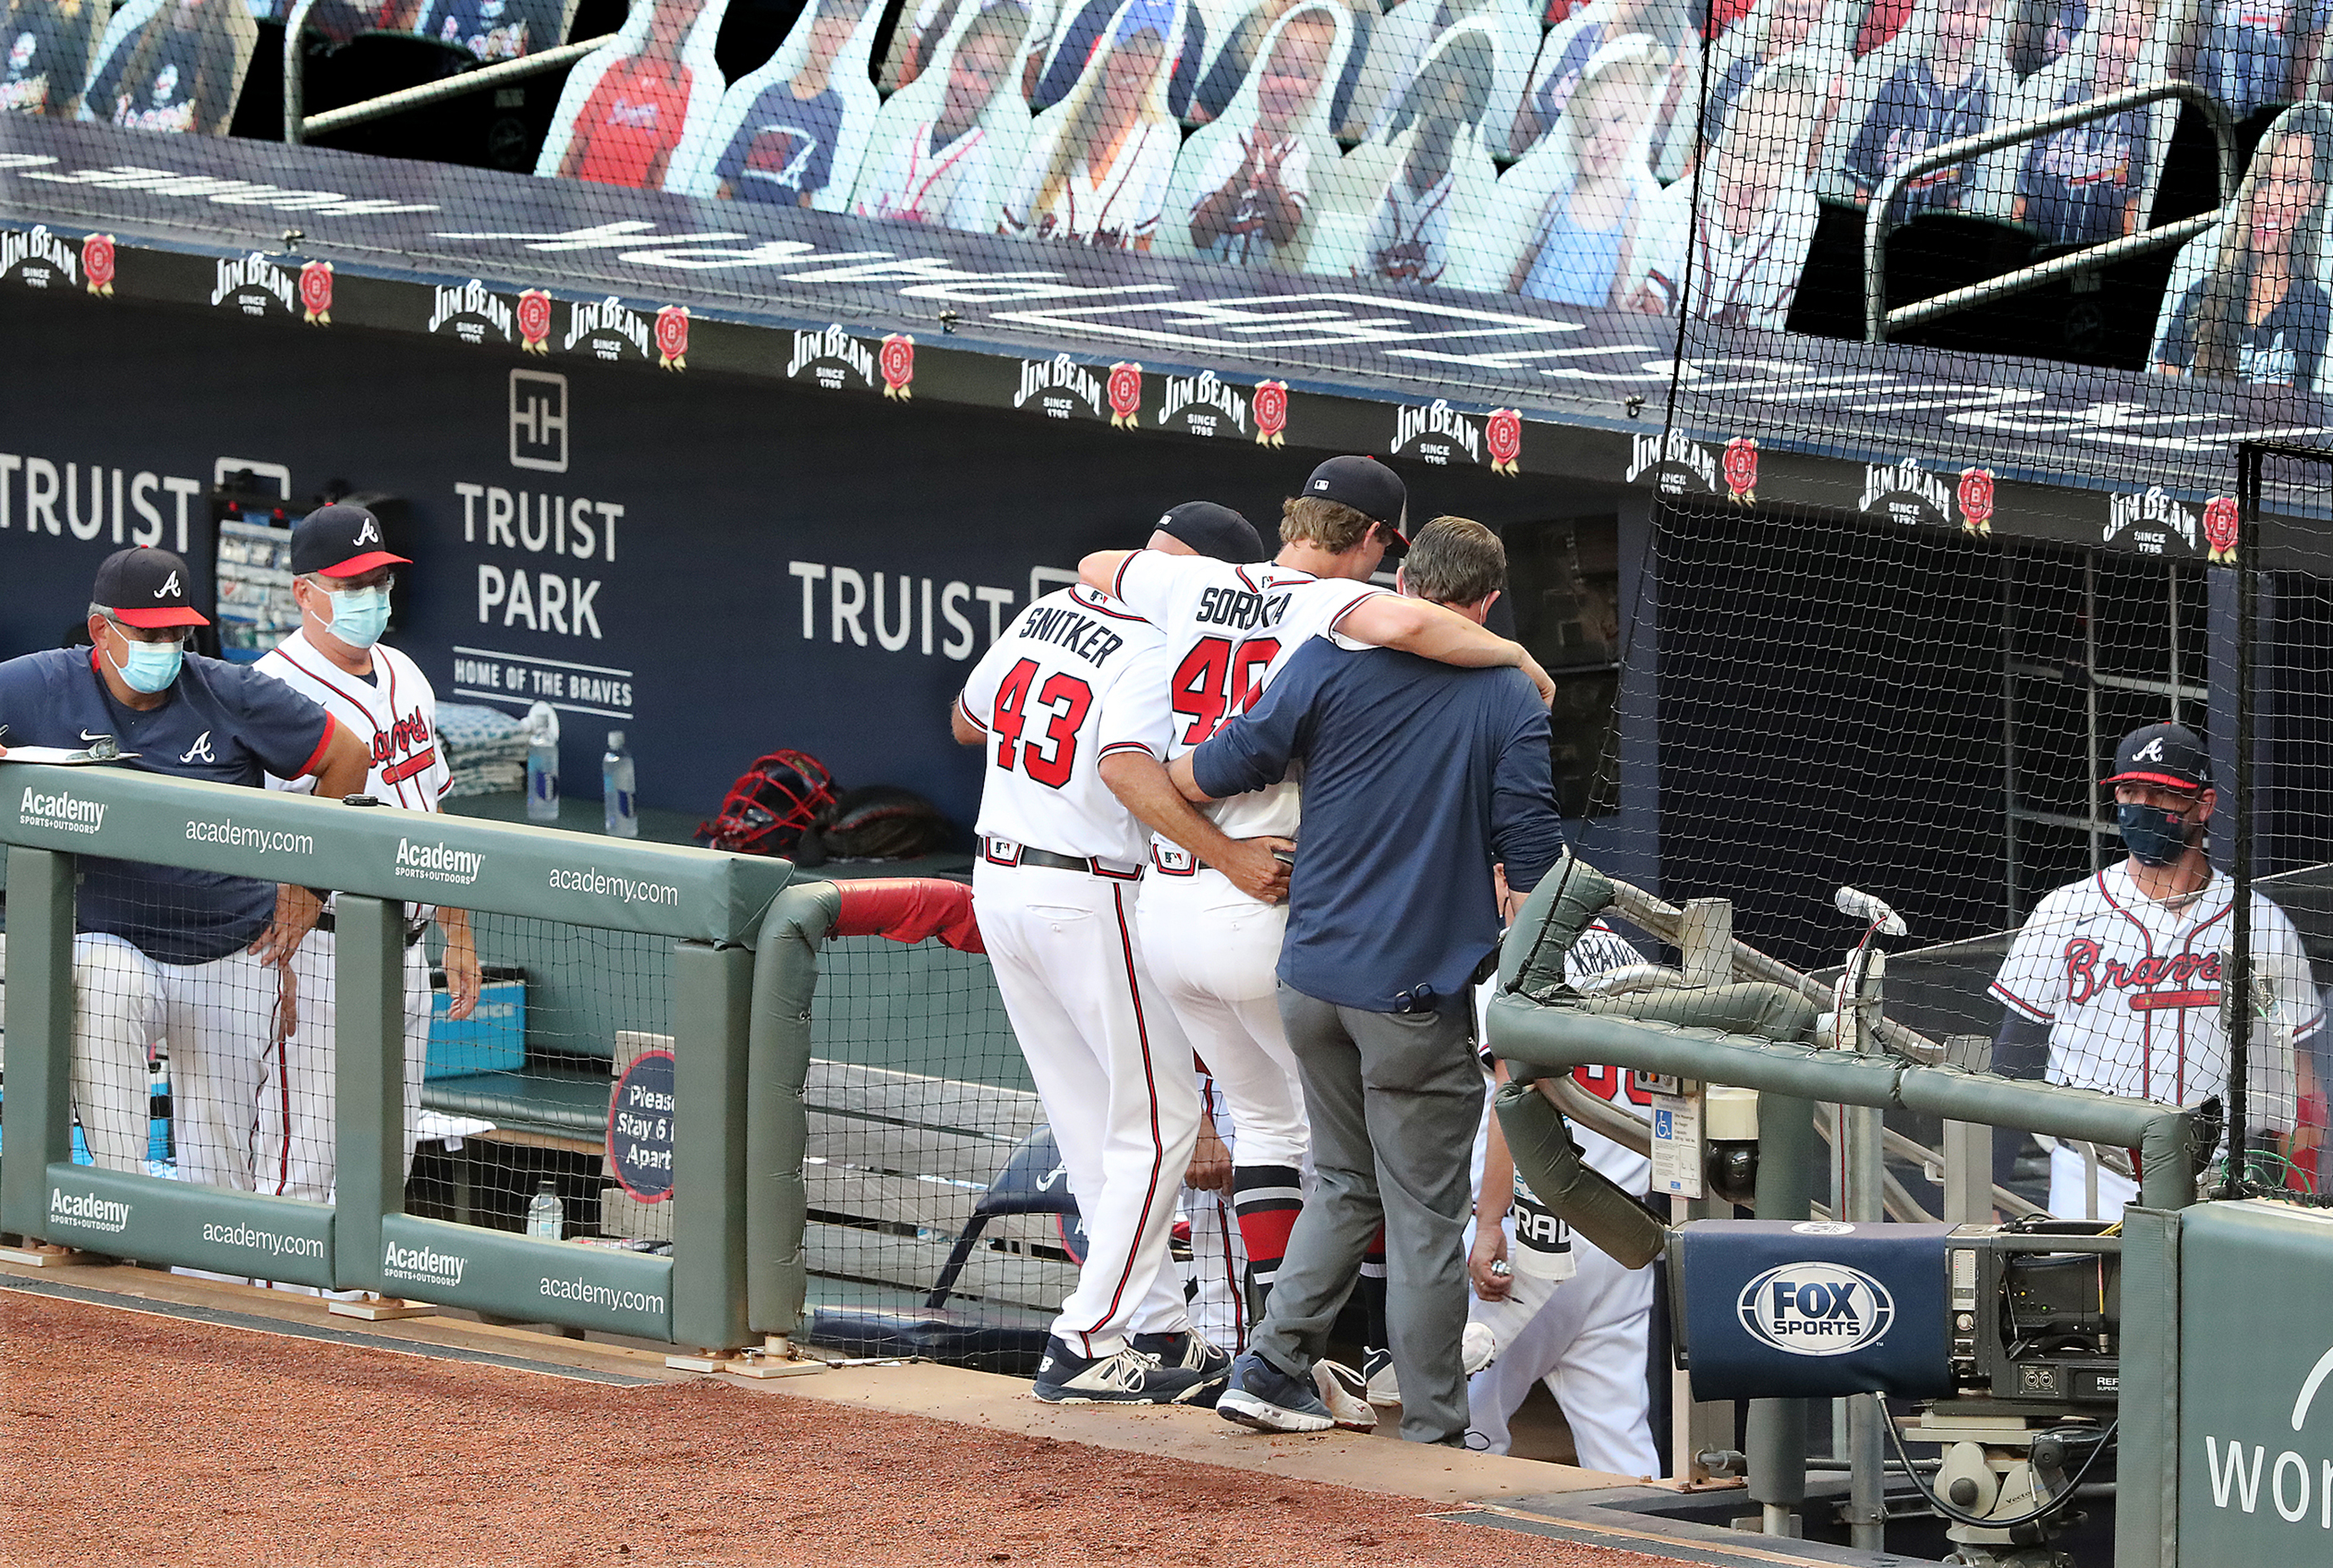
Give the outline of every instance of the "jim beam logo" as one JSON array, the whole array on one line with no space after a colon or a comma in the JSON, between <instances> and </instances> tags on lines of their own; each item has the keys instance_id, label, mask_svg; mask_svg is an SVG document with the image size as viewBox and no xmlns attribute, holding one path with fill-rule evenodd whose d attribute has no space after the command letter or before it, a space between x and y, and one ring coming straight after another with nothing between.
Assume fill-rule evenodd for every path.
<instances>
[{"instance_id":1,"label":"jim beam logo","mask_svg":"<svg viewBox=\"0 0 2333 1568\"><path fill-rule=\"evenodd\" d=\"M219 260L216 265L215 285L208 302L215 307L232 306L250 317L268 314L271 305L290 315L298 312L297 293L293 274L268 259L263 253L254 252L238 258Z\"/></svg>"},{"instance_id":2,"label":"jim beam logo","mask_svg":"<svg viewBox=\"0 0 2333 1568\"><path fill-rule=\"evenodd\" d=\"M1257 444L1276 447L1283 445L1289 410L1289 391L1284 380L1260 380L1253 389L1253 404L1255 424L1254 440Z\"/></svg>"},{"instance_id":3,"label":"jim beam logo","mask_svg":"<svg viewBox=\"0 0 2333 1568\"><path fill-rule=\"evenodd\" d=\"M1100 377L1063 352L1047 361L1020 361L1019 385L1012 402L1016 410L1033 403L1049 418L1103 418L1104 386Z\"/></svg>"},{"instance_id":4,"label":"jim beam logo","mask_svg":"<svg viewBox=\"0 0 2333 1568\"><path fill-rule=\"evenodd\" d=\"M1444 466L1463 456L1464 462L1480 464L1483 433L1474 419L1452 409L1446 400L1438 399L1426 406L1402 405L1396 408L1396 428L1390 449L1394 455L1413 457L1426 462Z\"/></svg>"},{"instance_id":5,"label":"jim beam logo","mask_svg":"<svg viewBox=\"0 0 2333 1568\"><path fill-rule=\"evenodd\" d=\"M888 400L911 401L915 366L915 341L911 334L889 334L881 341L878 358L884 382L884 395Z\"/></svg>"},{"instance_id":6,"label":"jim beam logo","mask_svg":"<svg viewBox=\"0 0 2333 1568\"><path fill-rule=\"evenodd\" d=\"M81 255L82 266L88 292L93 295L110 298L114 293L113 285L116 269L116 246L114 237L109 234L91 233L84 236Z\"/></svg>"},{"instance_id":7,"label":"jim beam logo","mask_svg":"<svg viewBox=\"0 0 2333 1568\"><path fill-rule=\"evenodd\" d=\"M302 309L302 319L307 324L329 326L334 293L334 273L331 263L312 259L301 266L296 284Z\"/></svg>"},{"instance_id":8,"label":"jim beam logo","mask_svg":"<svg viewBox=\"0 0 2333 1568\"><path fill-rule=\"evenodd\" d=\"M876 384L877 369L874 354L840 325L831 325L821 332L795 331L792 350L784 372L789 379L801 379L807 370L811 380L823 390L845 390L853 379L870 391Z\"/></svg>"},{"instance_id":9,"label":"jim beam logo","mask_svg":"<svg viewBox=\"0 0 2333 1568\"><path fill-rule=\"evenodd\" d=\"M1867 464L1858 510L1867 515L1885 505L1886 515L1896 522L1913 525L1929 520L1949 525L1954 521L1953 484L1944 476L1927 471L1913 459L1904 458L1892 465Z\"/></svg>"},{"instance_id":10,"label":"jim beam logo","mask_svg":"<svg viewBox=\"0 0 2333 1568\"><path fill-rule=\"evenodd\" d=\"M1212 370L1205 370L1195 376L1166 376L1164 399L1156 421L1163 428L1178 428L1186 434L1211 438L1227 430L1244 435L1248 428L1248 398L1219 379Z\"/></svg>"},{"instance_id":11,"label":"jim beam logo","mask_svg":"<svg viewBox=\"0 0 2333 1568\"><path fill-rule=\"evenodd\" d=\"M458 286L435 286L433 307L425 330L431 334L448 332L472 347L484 344L491 334L506 343L511 342L516 324L512 308L476 278Z\"/></svg>"},{"instance_id":12,"label":"jim beam logo","mask_svg":"<svg viewBox=\"0 0 2333 1568\"><path fill-rule=\"evenodd\" d=\"M1676 496L1696 490L1712 495L1720 492L1720 461L1706 445L1676 431L1632 436L1630 459L1624 481L1634 484L1649 474L1659 495Z\"/></svg>"},{"instance_id":13,"label":"jim beam logo","mask_svg":"<svg viewBox=\"0 0 2333 1568\"><path fill-rule=\"evenodd\" d=\"M655 357L650 317L622 304L616 297L610 296L597 302L571 302L567 327L562 344L562 351L577 351L579 347L602 361L617 361L629 357L648 361Z\"/></svg>"},{"instance_id":14,"label":"jim beam logo","mask_svg":"<svg viewBox=\"0 0 2333 1568\"><path fill-rule=\"evenodd\" d=\"M81 265L71 247L52 235L45 226L36 226L28 232L0 231L0 278L13 278L32 288L46 289L53 285L72 289L80 282Z\"/></svg>"},{"instance_id":15,"label":"jim beam logo","mask_svg":"<svg viewBox=\"0 0 2333 1568\"><path fill-rule=\"evenodd\" d=\"M2241 515L2238 502L2233 496L2222 495L2212 498L2204 506L2203 524L2209 549L2209 560L2214 564L2233 564L2237 560L2241 529Z\"/></svg>"},{"instance_id":16,"label":"jim beam logo","mask_svg":"<svg viewBox=\"0 0 2333 1568\"><path fill-rule=\"evenodd\" d=\"M2162 555L2175 540L2189 553L2194 553L2202 522L2195 511L2157 486L2137 494L2115 494L2109 496L2109 516L2101 534L2103 544L2123 539L2140 553Z\"/></svg>"}]
</instances>

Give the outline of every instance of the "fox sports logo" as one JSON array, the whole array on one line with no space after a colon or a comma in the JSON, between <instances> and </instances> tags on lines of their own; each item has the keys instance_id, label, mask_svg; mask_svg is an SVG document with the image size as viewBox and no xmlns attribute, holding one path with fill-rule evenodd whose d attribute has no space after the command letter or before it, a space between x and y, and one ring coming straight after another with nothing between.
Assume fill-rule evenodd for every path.
<instances>
[{"instance_id":1,"label":"fox sports logo","mask_svg":"<svg viewBox=\"0 0 2333 1568\"><path fill-rule=\"evenodd\" d=\"M1758 1341L1791 1355L1826 1357L1850 1353L1882 1339L1893 1323L1896 1310L1890 1294L1877 1280L1861 1271L1836 1264L1810 1261L1781 1265L1757 1275L1740 1294L1737 1311L1743 1327Z\"/></svg>"}]
</instances>

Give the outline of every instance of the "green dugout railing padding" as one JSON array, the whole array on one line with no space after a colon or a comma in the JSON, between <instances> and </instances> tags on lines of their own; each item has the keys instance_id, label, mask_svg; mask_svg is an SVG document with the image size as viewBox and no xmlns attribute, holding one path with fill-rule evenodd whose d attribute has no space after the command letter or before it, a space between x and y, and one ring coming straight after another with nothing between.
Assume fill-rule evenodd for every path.
<instances>
[{"instance_id":1,"label":"green dugout railing padding","mask_svg":"<svg viewBox=\"0 0 2333 1568\"><path fill-rule=\"evenodd\" d=\"M802 1302L803 1111L809 1001L832 890L812 883L789 897L789 862L179 780L127 769L0 764L0 843L7 846L8 1137L0 1141L0 1230L103 1254L315 1285L362 1289L520 1318L719 1349L792 1327ZM674 1251L665 1258L424 1219L402 1213L402 931L407 900L672 938L668 979L676 1062ZM337 890L337 1206L265 1197L71 1164L73 858L83 854L184 866ZM778 1092L764 1092L751 1069L766 1060L778 1075Z\"/></svg>"}]
</instances>

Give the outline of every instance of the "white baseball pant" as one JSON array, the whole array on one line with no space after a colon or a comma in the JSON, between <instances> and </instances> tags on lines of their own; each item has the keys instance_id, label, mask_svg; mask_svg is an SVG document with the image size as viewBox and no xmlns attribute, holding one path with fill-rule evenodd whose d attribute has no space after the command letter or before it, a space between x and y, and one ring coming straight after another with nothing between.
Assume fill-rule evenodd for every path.
<instances>
[{"instance_id":1,"label":"white baseball pant","mask_svg":"<svg viewBox=\"0 0 2333 1568\"><path fill-rule=\"evenodd\" d=\"M333 1202L336 1186L336 934L312 931L293 956L299 1026L289 1038L270 1043L263 1064L264 1079L258 1090L253 1168L256 1191L320 1202ZM416 942L404 950L404 1172L409 1177L418 1134L421 1092L431 1017L429 966L424 944Z\"/></svg>"},{"instance_id":2,"label":"white baseball pant","mask_svg":"<svg viewBox=\"0 0 2333 1568\"><path fill-rule=\"evenodd\" d=\"M1560 1283L1517 1272L1509 1299L1502 1303L1471 1300L1470 1319L1491 1325L1499 1341L1498 1358L1469 1380L1470 1428L1487 1440L1490 1453L1510 1452L1509 1421L1535 1382L1543 1380L1565 1415L1580 1467L1620 1476L1658 1476L1663 1464L1651 1438L1647 1364L1653 1280L1650 1267L1630 1271L1575 1234L1571 1243L1578 1271Z\"/></svg>"},{"instance_id":3,"label":"white baseball pant","mask_svg":"<svg viewBox=\"0 0 2333 1568\"><path fill-rule=\"evenodd\" d=\"M1082 1358L1112 1356L1135 1334L1178 1332L1188 1326L1180 1271L1168 1265L1176 1199L1197 1136L1197 1099L1190 1044L1143 973L1133 880L1040 867L999 865L984 859L974 868L974 900L998 988L1045 1110L1085 1224L1090 1246L1077 1283L1053 1323L1052 1332Z\"/></svg>"},{"instance_id":4,"label":"white baseball pant","mask_svg":"<svg viewBox=\"0 0 2333 1568\"><path fill-rule=\"evenodd\" d=\"M158 964L121 937L82 932L73 938L75 1017L72 1050L72 1098L93 1159L101 1169L143 1172L150 1133L149 1060L152 1044L160 1041L168 1053L178 1173L186 1181L250 1190L253 1121L262 1053L271 1036L278 993L277 975L243 949L209 963L185 966Z\"/></svg>"},{"instance_id":5,"label":"white baseball pant","mask_svg":"<svg viewBox=\"0 0 2333 1568\"><path fill-rule=\"evenodd\" d=\"M1139 913L1146 963L1191 1044L1219 1085L1239 1130L1238 1164L1301 1168L1310 1147L1301 1082L1277 1006L1277 967L1286 924L1286 907L1263 904L1247 897L1219 872L1204 867L1186 877L1152 870L1142 880Z\"/></svg>"},{"instance_id":6,"label":"white baseball pant","mask_svg":"<svg viewBox=\"0 0 2333 1568\"><path fill-rule=\"evenodd\" d=\"M2050 1180L2049 1211L2058 1218L2120 1220L2123 1207L2136 1200L2140 1189L2136 1182L2102 1165L2098 1168L2097 1213L2090 1213L2083 1153L2078 1146L2061 1140L2053 1143L2050 1155Z\"/></svg>"}]
</instances>

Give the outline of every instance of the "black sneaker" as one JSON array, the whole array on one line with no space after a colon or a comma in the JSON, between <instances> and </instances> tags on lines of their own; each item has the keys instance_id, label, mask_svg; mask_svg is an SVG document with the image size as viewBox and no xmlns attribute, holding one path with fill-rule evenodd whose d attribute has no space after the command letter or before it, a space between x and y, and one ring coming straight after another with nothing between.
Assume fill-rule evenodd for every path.
<instances>
[{"instance_id":1,"label":"black sneaker","mask_svg":"<svg viewBox=\"0 0 2333 1568\"><path fill-rule=\"evenodd\" d=\"M1050 1338L1032 1388L1032 1396L1042 1401L1061 1404L1109 1403L1150 1405L1186 1402L1201 1391L1210 1380L1186 1368L1162 1366L1157 1360L1129 1345L1110 1356L1088 1359L1075 1356L1058 1337Z\"/></svg>"},{"instance_id":2,"label":"black sneaker","mask_svg":"<svg viewBox=\"0 0 2333 1568\"><path fill-rule=\"evenodd\" d=\"M1231 1368L1228 1381L1215 1404L1218 1416L1258 1431L1300 1433L1326 1431L1336 1422L1310 1383L1288 1377L1253 1352L1237 1357Z\"/></svg>"}]
</instances>

